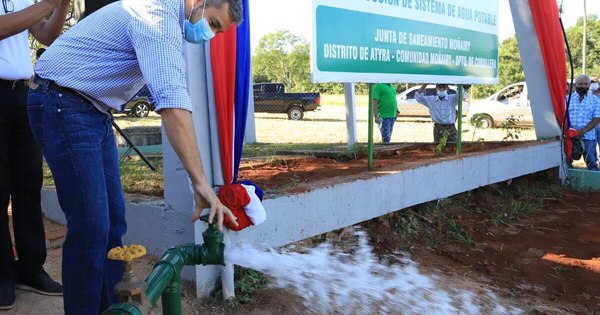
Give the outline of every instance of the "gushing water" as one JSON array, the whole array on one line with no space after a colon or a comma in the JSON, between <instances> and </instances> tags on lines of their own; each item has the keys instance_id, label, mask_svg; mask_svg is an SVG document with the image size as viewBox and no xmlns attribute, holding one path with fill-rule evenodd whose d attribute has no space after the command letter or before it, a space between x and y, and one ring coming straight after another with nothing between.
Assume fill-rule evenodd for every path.
<instances>
[{"instance_id":1,"label":"gushing water","mask_svg":"<svg viewBox=\"0 0 600 315\"><path fill-rule=\"evenodd\" d=\"M245 245L228 248L225 253L226 262L259 271L273 277L271 285L280 288L293 288L297 294L303 298L305 306L315 313L368 314L521 314L522 310L503 306L494 301L498 298L490 291L478 289L477 293L454 289L445 284L441 285L436 277L421 274L416 263L405 257L395 257L395 264L380 263L368 244L366 234L360 231L356 233L358 241L352 255L336 250L328 243L301 252L261 250Z\"/></svg>"}]
</instances>

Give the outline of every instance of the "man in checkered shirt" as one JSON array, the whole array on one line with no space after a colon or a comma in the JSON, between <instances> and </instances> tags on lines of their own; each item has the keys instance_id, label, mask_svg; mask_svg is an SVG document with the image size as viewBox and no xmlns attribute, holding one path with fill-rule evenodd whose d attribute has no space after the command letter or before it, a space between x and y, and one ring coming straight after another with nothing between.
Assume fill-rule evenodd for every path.
<instances>
[{"instance_id":1,"label":"man in checkered shirt","mask_svg":"<svg viewBox=\"0 0 600 315\"><path fill-rule=\"evenodd\" d=\"M62 272L65 315L99 314L117 300L113 288L123 275L123 263L106 260L107 249L122 245L122 238L126 231L125 202L121 186L119 164L112 124L111 110L118 110L146 83L156 102L155 110L161 117L162 127L187 173L194 193L195 209L192 222L199 218L203 208L211 208L209 221L216 220L221 230L224 214L237 225L236 217L220 201L206 178L197 144L191 112L193 108L188 91L185 63L183 57L183 41L196 44L207 42L217 33L242 22L242 0L122 0L113 2L87 16L55 41L36 63L28 100L28 113L32 129L54 177L58 199L67 221L68 230L63 247Z\"/></svg>"},{"instance_id":2,"label":"man in checkered shirt","mask_svg":"<svg viewBox=\"0 0 600 315\"><path fill-rule=\"evenodd\" d=\"M568 109L568 115L571 127L578 131L578 136L572 141L581 141L583 149L583 156L587 166L588 170L598 171L598 161L596 147L596 134L594 131L595 126L600 122L600 98L594 96L589 90L591 79L586 75L579 75L575 81L575 91L572 95Z\"/></svg>"}]
</instances>

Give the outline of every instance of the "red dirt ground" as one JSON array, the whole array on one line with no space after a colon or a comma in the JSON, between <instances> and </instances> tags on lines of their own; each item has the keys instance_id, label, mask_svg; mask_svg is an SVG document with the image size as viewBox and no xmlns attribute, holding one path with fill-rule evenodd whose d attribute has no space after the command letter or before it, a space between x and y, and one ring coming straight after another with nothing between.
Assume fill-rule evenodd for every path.
<instances>
[{"instance_id":1,"label":"red dirt ground","mask_svg":"<svg viewBox=\"0 0 600 315\"><path fill-rule=\"evenodd\" d=\"M468 209L477 209L457 217L460 225L474 239L475 245L469 245L453 240L433 244L424 238L405 238L391 227L390 218L371 221L365 224L377 252L383 254L406 249L425 271L445 274L451 279L456 278L493 287L501 297L512 301L528 312L538 314L556 314L564 312L578 314L600 314L600 207L600 193L577 193L559 187L555 174L551 182L546 175L542 179L535 175L513 181L510 187L500 184L475 190L468 195ZM304 157L243 166L239 176L254 181L268 193L295 192L311 189L317 183L330 183L343 175L344 179L366 176L371 173L391 168L400 169L431 163L435 160L456 158L454 146L447 147L443 157L435 156L433 144L422 144L401 148L380 147L374 158L374 169L366 171L366 158L362 157L348 162L337 162L333 159ZM495 225L490 222L490 213L506 205L506 196L498 192L505 188L516 190L513 195L524 200L531 197L525 191L533 186L543 188L554 184L557 196L542 198L541 209ZM269 290L256 294L255 301L232 313L245 313L260 310L275 314L300 313L297 299L291 293ZM506 149L507 143L473 143L464 146L463 151L467 156L482 151ZM289 299L291 305L286 306L272 305ZM521 142L518 146L530 145Z\"/></svg>"},{"instance_id":2,"label":"red dirt ground","mask_svg":"<svg viewBox=\"0 0 600 315\"><path fill-rule=\"evenodd\" d=\"M400 248L410 248L411 257L427 270L439 270L450 277L485 284L497 288L498 295L513 301L522 308L535 314L557 314L563 312L571 314L600 314L600 237L597 229L600 224L600 193L579 193L561 189L557 198L545 198L542 208L519 218L496 225L489 223L489 213L505 205L496 188L484 187L471 192L469 197L470 209L478 209L458 218L459 223L472 237L476 244L471 246L452 240L433 245L422 239L407 239L400 237L386 225L375 220L367 224L371 237L383 236L383 240L378 240L378 250L385 252ZM537 179L531 176L516 180L513 189L523 189L528 186L541 184Z\"/></svg>"},{"instance_id":3,"label":"red dirt ground","mask_svg":"<svg viewBox=\"0 0 600 315\"><path fill-rule=\"evenodd\" d=\"M435 152L436 145L428 143L421 143L417 144L391 145L375 145L371 171L367 169L368 159L366 155L362 154L353 159L346 161L338 161L332 158L317 158L313 156L297 156L292 158L281 156L268 162L242 162L238 176L240 180L247 179L252 181L264 190L266 196L284 192L289 193L300 192L313 188L317 184L329 184L339 181L347 181L376 175L379 172L392 169L397 170L408 169L445 160L457 158L455 144L449 144L443 149L444 154L440 156ZM530 146L535 142L521 142L517 143L505 142L476 142L474 143L463 143L461 157L469 156L483 152L500 151L509 146L514 147Z\"/></svg>"}]
</instances>

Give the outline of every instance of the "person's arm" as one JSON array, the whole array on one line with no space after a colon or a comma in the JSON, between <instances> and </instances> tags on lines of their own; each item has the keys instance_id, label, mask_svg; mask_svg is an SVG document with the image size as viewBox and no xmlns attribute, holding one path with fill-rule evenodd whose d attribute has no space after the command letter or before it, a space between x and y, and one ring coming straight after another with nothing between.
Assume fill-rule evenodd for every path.
<instances>
[{"instance_id":1,"label":"person's arm","mask_svg":"<svg viewBox=\"0 0 600 315\"><path fill-rule=\"evenodd\" d=\"M580 130L578 130L578 133L577 138L582 139L585 134L595 128L600 122L600 117L599 117L592 119L585 127Z\"/></svg>"},{"instance_id":2,"label":"person's arm","mask_svg":"<svg viewBox=\"0 0 600 315\"><path fill-rule=\"evenodd\" d=\"M70 0L61 0L59 6L54 9L51 15L47 20L45 19L40 20L29 28L30 33L41 43L47 46L53 43L56 38L61 34L70 5Z\"/></svg>"},{"instance_id":3,"label":"person's arm","mask_svg":"<svg viewBox=\"0 0 600 315\"><path fill-rule=\"evenodd\" d=\"M469 95L467 90L463 87L462 91L463 99L463 103L466 102L470 101Z\"/></svg>"},{"instance_id":4,"label":"person's arm","mask_svg":"<svg viewBox=\"0 0 600 315\"><path fill-rule=\"evenodd\" d=\"M377 124L379 124L378 109L378 100L374 98L373 101L373 113L374 119Z\"/></svg>"},{"instance_id":5,"label":"person's arm","mask_svg":"<svg viewBox=\"0 0 600 315\"><path fill-rule=\"evenodd\" d=\"M424 94L427 84L425 83L426 84L422 84L421 86L416 92L414 97L417 102L426 106L428 106L426 98Z\"/></svg>"},{"instance_id":6,"label":"person's arm","mask_svg":"<svg viewBox=\"0 0 600 315\"><path fill-rule=\"evenodd\" d=\"M22 10L21 10L0 16L0 40L7 38L19 33L23 32L42 20L46 16L51 13L61 0L43 0L41 1Z\"/></svg>"},{"instance_id":7,"label":"person's arm","mask_svg":"<svg viewBox=\"0 0 600 315\"><path fill-rule=\"evenodd\" d=\"M232 222L237 226L237 219L227 207L221 203L211 186L208 183L204 172L201 159L197 145L196 140L191 113L183 109L165 108L160 111L162 123L170 143L183 164L193 185L195 202L195 212L193 216L192 221L198 220L203 209L210 207L209 222L212 222L216 213L218 220L218 227L221 231L223 223L223 215L227 215Z\"/></svg>"}]
</instances>

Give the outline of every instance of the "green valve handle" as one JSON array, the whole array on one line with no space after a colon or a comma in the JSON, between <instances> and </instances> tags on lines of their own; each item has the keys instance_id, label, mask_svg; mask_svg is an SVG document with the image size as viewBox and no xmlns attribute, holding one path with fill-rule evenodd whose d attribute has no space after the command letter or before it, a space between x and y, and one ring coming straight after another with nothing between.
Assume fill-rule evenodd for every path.
<instances>
[{"instance_id":1,"label":"green valve handle","mask_svg":"<svg viewBox=\"0 0 600 315\"><path fill-rule=\"evenodd\" d=\"M212 224L208 222L208 214L200 216L200 220L208 223L208 225L208 227L202 234L204 242L201 247L202 265L225 265L224 260L224 252L223 233L218 230L214 219Z\"/></svg>"},{"instance_id":2,"label":"green valve handle","mask_svg":"<svg viewBox=\"0 0 600 315\"><path fill-rule=\"evenodd\" d=\"M209 226L209 228L215 228L216 230L216 220L213 220L213 223L209 223L209 214L207 213L202 215L201 215L199 219L202 221L206 222Z\"/></svg>"}]
</instances>

